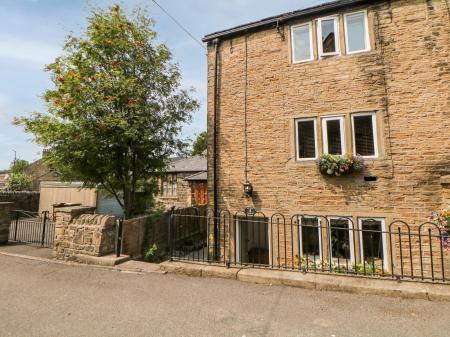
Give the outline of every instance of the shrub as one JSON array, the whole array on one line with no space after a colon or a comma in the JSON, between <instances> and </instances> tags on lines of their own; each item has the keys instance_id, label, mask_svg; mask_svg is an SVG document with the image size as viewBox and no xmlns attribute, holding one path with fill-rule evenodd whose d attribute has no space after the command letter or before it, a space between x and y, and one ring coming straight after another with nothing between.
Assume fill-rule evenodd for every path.
<instances>
[{"instance_id":1,"label":"shrub","mask_svg":"<svg viewBox=\"0 0 450 337\"><path fill-rule=\"evenodd\" d=\"M158 248L156 244L154 244L150 246L145 253L144 258L145 261L150 262L157 262L159 259L159 255L158 257L157 252Z\"/></svg>"}]
</instances>

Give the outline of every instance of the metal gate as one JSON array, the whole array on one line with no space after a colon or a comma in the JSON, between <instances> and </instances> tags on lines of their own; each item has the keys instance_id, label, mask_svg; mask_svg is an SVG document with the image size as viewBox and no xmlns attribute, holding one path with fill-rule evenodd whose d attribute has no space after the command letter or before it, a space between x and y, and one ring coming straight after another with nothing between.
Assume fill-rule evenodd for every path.
<instances>
[{"instance_id":1,"label":"metal gate","mask_svg":"<svg viewBox=\"0 0 450 337\"><path fill-rule=\"evenodd\" d=\"M49 212L45 211L40 214L34 212L15 210L14 212L14 217L11 223L9 237L9 242L24 243L44 247L53 247L55 228L55 224L49 216Z\"/></svg>"}]
</instances>

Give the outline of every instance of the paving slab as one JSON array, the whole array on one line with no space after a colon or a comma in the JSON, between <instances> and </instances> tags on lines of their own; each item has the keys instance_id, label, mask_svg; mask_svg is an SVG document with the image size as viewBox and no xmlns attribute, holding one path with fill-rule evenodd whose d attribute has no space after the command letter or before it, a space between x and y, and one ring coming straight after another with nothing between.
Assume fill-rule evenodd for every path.
<instances>
[{"instance_id":1,"label":"paving slab","mask_svg":"<svg viewBox=\"0 0 450 337\"><path fill-rule=\"evenodd\" d=\"M24 244L13 244L11 243L7 245L0 245L0 253L13 254L18 255L22 255L31 257L49 259L53 259L53 250L50 248L46 248L35 246L28 245Z\"/></svg>"}]
</instances>

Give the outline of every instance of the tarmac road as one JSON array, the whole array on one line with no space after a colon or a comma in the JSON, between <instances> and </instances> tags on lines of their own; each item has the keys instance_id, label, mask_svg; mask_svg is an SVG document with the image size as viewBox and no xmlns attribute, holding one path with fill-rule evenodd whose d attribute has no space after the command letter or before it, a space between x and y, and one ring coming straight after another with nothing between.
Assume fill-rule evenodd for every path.
<instances>
[{"instance_id":1,"label":"tarmac road","mask_svg":"<svg viewBox=\"0 0 450 337\"><path fill-rule=\"evenodd\" d=\"M217 336L317 336L324 337L359 336L427 336L450 336L450 303L445 303L316 291L294 288L256 285L221 279L193 278L177 275L125 273L107 269L86 266L57 264L0 255L0 336Z\"/></svg>"}]
</instances>

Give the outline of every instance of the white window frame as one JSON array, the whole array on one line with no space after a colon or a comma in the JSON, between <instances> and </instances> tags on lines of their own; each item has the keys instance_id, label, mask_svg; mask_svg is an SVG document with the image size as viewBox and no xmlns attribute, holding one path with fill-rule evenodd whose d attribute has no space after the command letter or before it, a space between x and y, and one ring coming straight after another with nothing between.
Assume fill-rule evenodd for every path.
<instances>
[{"instance_id":1,"label":"white window frame","mask_svg":"<svg viewBox=\"0 0 450 337\"><path fill-rule=\"evenodd\" d=\"M300 225L300 229L298 235L299 244L300 246L299 257L304 257L307 255L303 253L303 246L302 227L303 229L302 219L317 219L318 223L318 228L317 226L319 241L319 261L322 261L322 254L323 256L322 247L322 234L321 236L322 230L322 219L317 217L309 216L299 216L298 218L298 222ZM306 226L304 227L315 228L311 226L310 226ZM308 255L308 257L313 256L314 258L314 255Z\"/></svg>"},{"instance_id":2,"label":"white window frame","mask_svg":"<svg viewBox=\"0 0 450 337\"><path fill-rule=\"evenodd\" d=\"M301 24L291 26L291 46L292 60L293 64L297 64L307 62L313 61L314 59L313 39L312 28L312 24L313 23L310 22ZM294 29L298 27L302 27L303 26L308 26L309 30L310 50L310 57L309 59L301 60L297 60L295 59L294 38Z\"/></svg>"},{"instance_id":3,"label":"white window frame","mask_svg":"<svg viewBox=\"0 0 450 337\"><path fill-rule=\"evenodd\" d=\"M330 117L323 117L322 120L322 126L323 146L323 150L324 154L330 153L328 151L328 144L327 125L327 121L335 120L339 120L340 122L341 144L341 155L345 155L346 153L345 125L345 121L344 116L334 116Z\"/></svg>"},{"instance_id":4,"label":"white window frame","mask_svg":"<svg viewBox=\"0 0 450 337\"><path fill-rule=\"evenodd\" d=\"M353 235L354 235L353 224L350 217L330 216L331 217L327 217L329 226L329 244L331 260L337 262L338 258L333 256L332 248L331 235L331 220L347 220L348 224L348 228L350 245L350 258L351 264L355 263L354 248L354 240L356 238L356 234L354 239ZM344 260L346 259L341 259Z\"/></svg>"},{"instance_id":5,"label":"white window frame","mask_svg":"<svg viewBox=\"0 0 450 337\"><path fill-rule=\"evenodd\" d=\"M318 150L317 127L317 118L297 118L299 119L295 119L295 139L296 145L295 143L296 157L297 161L306 161L315 160L319 157ZM314 123L314 128L315 148L315 157L307 158L300 158L299 154L299 150L298 146L299 146L298 142L298 138L299 134L298 133L298 123L301 122L307 122L309 121L313 121Z\"/></svg>"},{"instance_id":6,"label":"white window frame","mask_svg":"<svg viewBox=\"0 0 450 337\"><path fill-rule=\"evenodd\" d=\"M352 130L352 138L353 154L357 156L356 149L356 137L355 132L354 117L368 116L372 116L372 123L374 142L374 151L376 153L372 156L363 156L363 158L368 159L374 159L379 157L378 135L377 120L377 116L376 112L363 112L361 113L357 113L351 114Z\"/></svg>"},{"instance_id":7,"label":"white window frame","mask_svg":"<svg viewBox=\"0 0 450 337\"><path fill-rule=\"evenodd\" d=\"M360 244L361 264L365 265L364 264L365 262L363 242L363 226L362 221L367 220L371 220L380 221L381 223L382 238L383 252L383 264L384 268L383 272L385 271L389 271L389 265L387 247L387 238L386 231L385 218L369 217L359 217L358 220L358 224L360 231Z\"/></svg>"},{"instance_id":8,"label":"white window frame","mask_svg":"<svg viewBox=\"0 0 450 337\"><path fill-rule=\"evenodd\" d=\"M339 16L327 16L329 17L325 17L317 19L317 40L319 55L319 57L323 57L330 56L340 55L340 42L339 21ZM335 43L336 51L331 53L324 53L323 51L322 30L322 21L330 20L333 19L334 21L335 39Z\"/></svg>"},{"instance_id":9,"label":"white window frame","mask_svg":"<svg viewBox=\"0 0 450 337\"><path fill-rule=\"evenodd\" d=\"M369 33L368 17L367 10L362 10L364 11L360 11L349 13L344 14L344 23L345 37L346 49L346 53L350 55L365 52L367 52L371 50L371 45ZM350 52L349 50L347 22L347 17L354 15L358 15L356 14L364 14L365 24L365 49Z\"/></svg>"}]
</instances>

